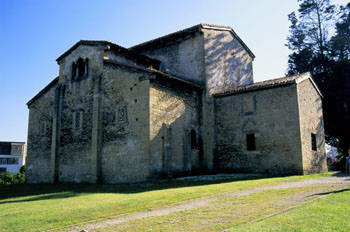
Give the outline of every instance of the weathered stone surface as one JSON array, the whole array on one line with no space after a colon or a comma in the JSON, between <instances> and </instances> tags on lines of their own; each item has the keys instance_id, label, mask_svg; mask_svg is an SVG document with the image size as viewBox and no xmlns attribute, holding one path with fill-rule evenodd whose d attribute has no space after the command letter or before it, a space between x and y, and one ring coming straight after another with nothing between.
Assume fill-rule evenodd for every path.
<instances>
[{"instance_id":1,"label":"weathered stone surface","mask_svg":"<svg viewBox=\"0 0 350 232\"><path fill-rule=\"evenodd\" d=\"M59 76L29 102L28 153L27 160L28 170L27 183L48 182L63 182L114 183L137 182L155 178L189 174L205 170L259 172L272 173L310 173L325 171L324 138L321 99L316 87L307 74L253 84L252 62L254 55L230 28L200 24L185 30L127 49L106 41L80 41L58 58ZM316 134L317 151L311 149L311 134Z\"/></svg>"},{"instance_id":2,"label":"weathered stone surface","mask_svg":"<svg viewBox=\"0 0 350 232\"><path fill-rule=\"evenodd\" d=\"M102 132L101 155L101 175L103 182L110 183L133 182L144 181L148 177L149 171L149 161L148 157L149 143L149 92L150 84L148 79L140 81L141 73L130 71L124 68L118 68L108 65L105 69L101 84L102 104L101 103L102 119ZM126 120L124 121L118 120L118 109L125 108Z\"/></svg>"},{"instance_id":3,"label":"weathered stone surface","mask_svg":"<svg viewBox=\"0 0 350 232\"><path fill-rule=\"evenodd\" d=\"M173 172L177 173L202 167L203 157L199 157L201 153L198 144L201 132L201 127L200 108L197 107L201 105L201 94L198 90L181 85L175 86L159 81L152 81L150 92L150 146L150 170L152 174L157 174L172 175ZM191 142L190 135L191 131L194 135ZM194 142L198 145L191 144Z\"/></svg>"},{"instance_id":4,"label":"weathered stone surface","mask_svg":"<svg viewBox=\"0 0 350 232\"><path fill-rule=\"evenodd\" d=\"M298 109L297 89L295 84L280 88L275 88L245 93L215 99L216 113L217 141L215 161L216 168L236 171L278 173L302 173L302 163ZM247 143L246 134L255 134L256 140L256 150L252 151L247 151Z\"/></svg>"},{"instance_id":5,"label":"weathered stone surface","mask_svg":"<svg viewBox=\"0 0 350 232\"><path fill-rule=\"evenodd\" d=\"M232 34L230 31L226 31L203 29L205 56L205 61L206 83L207 89L211 93L218 90L223 91L227 88L234 86L250 84L253 83L253 72L252 63L253 59L249 53L244 48Z\"/></svg>"},{"instance_id":6,"label":"weathered stone surface","mask_svg":"<svg viewBox=\"0 0 350 232\"><path fill-rule=\"evenodd\" d=\"M173 75L189 80L197 82L204 82L203 76L204 77L205 68L204 59L205 55L204 50L204 41L202 33L198 32L193 35L173 41L155 46L157 47L146 48L140 51L139 52L155 59L162 61L160 68L160 70Z\"/></svg>"},{"instance_id":7,"label":"weathered stone surface","mask_svg":"<svg viewBox=\"0 0 350 232\"><path fill-rule=\"evenodd\" d=\"M320 95L315 91L310 91L314 89L313 84L310 79L307 79L298 84L298 94L300 125L303 164L303 168L304 174L318 173L327 171L327 168L325 152L325 146L324 129L322 109L322 100ZM312 150L311 139L311 133L316 134L316 151Z\"/></svg>"},{"instance_id":8,"label":"weathered stone surface","mask_svg":"<svg viewBox=\"0 0 350 232\"><path fill-rule=\"evenodd\" d=\"M55 90L56 89L52 88L33 103L30 108L29 113L28 134L27 153L26 162L27 166L26 175L26 181L31 183L48 182L53 182L53 171L50 166L50 158L51 148L52 132L53 106L54 102Z\"/></svg>"}]
</instances>

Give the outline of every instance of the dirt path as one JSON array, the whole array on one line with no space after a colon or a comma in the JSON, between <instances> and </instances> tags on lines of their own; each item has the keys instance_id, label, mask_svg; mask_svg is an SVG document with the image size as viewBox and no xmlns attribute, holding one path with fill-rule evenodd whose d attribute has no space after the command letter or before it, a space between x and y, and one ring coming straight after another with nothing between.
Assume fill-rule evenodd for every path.
<instances>
[{"instance_id":1,"label":"dirt path","mask_svg":"<svg viewBox=\"0 0 350 232\"><path fill-rule=\"evenodd\" d=\"M51 231L91 231L123 223L151 217L167 215L176 212L191 210L203 207L209 206L217 200L227 197L239 197L248 195L270 189L281 189L302 187L319 186L330 184L324 187L318 188L312 191L304 192L298 195L291 200L298 204L302 204L311 199L310 196L319 196L328 194L328 193L343 189L350 188L350 176L338 174L334 176L314 179L309 179L293 182L287 182L276 185L253 188L235 192L223 193L207 197L191 200L181 202L161 207L155 208L149 211L141 211L115 216L92 221L87 222L68 227L55 229ZM282 202L284 204L291 203L293 202ZM278 212L268 216L266 217L278 214ZM284 209L281 213L285 211Z\"/></svg>"}]
</instances>

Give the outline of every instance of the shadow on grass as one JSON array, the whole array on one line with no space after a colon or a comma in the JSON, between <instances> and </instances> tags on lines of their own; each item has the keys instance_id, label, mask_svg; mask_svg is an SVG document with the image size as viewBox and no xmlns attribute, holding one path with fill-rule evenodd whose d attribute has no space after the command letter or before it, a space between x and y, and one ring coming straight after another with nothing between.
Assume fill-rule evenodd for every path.
<instances>
[{"instance_id":1,"label":"shadow on grass","mask_svg":"<svg viewBox=\"0 0 350 232\"><path fill-rule=\"evenodd\" d=\"M152 191L186 187L193 187L207 185L217 184L241 181L264 179L265 178L275 178L286 177L286 175L282 176L263 175L256 177L247 175L246 178L232 179L210 180L182 181L170 180L156 181L152 181L144 183L130 184L80 184L68 183L46 184L28 184L6 185L0 185L0 204L24 202L36 201L41 200L60 199L78 196L80 195L102 193L131 194ZM335 173L333 176L343 177L348 175L340 173ZM25 199L17 199L22 197Z\"/></svg>"},{"instance_id":2,"label":"shadow on grass","mask_svg":"<svg viewBox=\"0 0 350 232\"><path fill-rule=\"evenodd\" d=\"M346 192L350 191L350 189L348 188L346 189L344 189L332 191L321 193L310 195L313 196L320 196L327 195L335 193L339 193Z\"/></svg>"},{"instance_id":3,"label":"shadow on grass","mask_svg":"<svg viewBox=\"0 0 350 232\"><path fill-rule=\"evenodd\" d=\"M68 183L46 184L28 184L6 185L0 185L0 204L11 203L26 202L42 200L59 199L73 197L84 194L107 193L130 194L152 191L169 189L174 188L191 187L225 183L238 181L253 180L267 178L267 176L255 177L250 176L246 178L235 179L213 180L189 181L177 181L173 180L159 181L153 181L145 183L127 184L80 184ZM22 197L25 199L17 199Z\"/></svg>"}]
</instances>

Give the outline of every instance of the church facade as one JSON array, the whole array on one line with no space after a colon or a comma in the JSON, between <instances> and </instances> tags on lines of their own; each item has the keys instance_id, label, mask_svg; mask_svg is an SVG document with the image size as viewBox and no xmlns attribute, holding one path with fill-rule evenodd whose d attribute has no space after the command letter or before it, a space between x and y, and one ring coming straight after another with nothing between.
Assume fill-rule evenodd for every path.
<instances>
[{"instance_id":1,"label":"church facade","mask_svg":"<svg viewBox=\"0 0 350 232\"><path fill-rule=\"evenodd\" d=\"M309 73L254 83L252 63L255 56L234 31L230 27L201 24L146 42L127 49L107 41L93 41L81 40L58 58L59 74L55 79L27 103L29 110L29 119L27 149L27 183L51 182L124 183L206 172L249 172L279 174L306 174L327 171L326 163L321 94Z\"/></svg>"}]
</instances>

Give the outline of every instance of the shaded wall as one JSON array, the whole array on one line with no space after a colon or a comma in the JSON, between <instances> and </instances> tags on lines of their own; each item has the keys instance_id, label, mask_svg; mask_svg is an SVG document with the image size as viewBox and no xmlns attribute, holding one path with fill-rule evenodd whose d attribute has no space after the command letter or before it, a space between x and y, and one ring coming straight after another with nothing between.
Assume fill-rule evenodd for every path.
<instances>
[{"instance_id":1,"label":"shaded wall","mask_svg":"<svg viewBox=\"0 0 350 232\"><path fill-rule=\"evenodd\" d=\"M27 152L26 163L27 167L26 172L26 183L53 182L53 173L52 166L49 164L52 162L51 157L52 126L53 118L54 106L55 90L55 86L54 86L33 103L29 108L28 132L27 145Z\"/></svg>"},{"instance_id":2,"label":"shaded wall","mask_svg":"<svg viewBox=\"0 0 350 232\"><path fill-rule=\"evenodd\" d=\"M143 73L134 72L124 68L106 64L101 84L102 139L101 148L101 174L103 182L108 183L137 182L146 180L149 173L149 135L149 78L144 78ZM125 120L123 120L123 112L124 112Z\"/></svg>"},{"instance_id":3,"label":"shaded wall","mask_svg":"<svg viewBox=\"0 0 350 232\"><path fill-rule=\"evenodd\" d=\"M138 51L141 54L143 54L158 60L162 62L160 68L160 70L178 77L197 82L203 82L205 66L204 68L204 49L203 38L202 34L198 32L194 35L188 36L185 38L180 38L177 40L169 42L162 44L160 43L157 47L153 47Z\"/></svg>"},{"instance_id":4,"label":"shaded wall","mask_svg":"<svg viewBox=\"0 0 350 232\"><path fill-rule=\"evenodd\" d=\"M318 173L327 171L325 148L324 128L322 108L322 100L319 94L318 94L310 80L308 79L298 84L298 99L299 103L300 125L302 147L303 161L303 168L304 174ZM311 133L316 134L316 150L312 149Z\"/></svg>"},{"instance_id":5,"label":"shaded wall","mask_svg":"<svg viewBox=\"0 0 350 232\"><path fill-rule=\"evenodd\" d=\"M231 171L242 172L287 173L302 173L303 168L302 163L297 95L296 85L295 85L262 90L223 97L215 98L216 118L216 150L214 164L217 169ZM254 134L256 149L251 151L247 150L247 134Z\"/></svg>"},{"instance_id":6,"label":"shaded wall","mask_svg":"<svg viewBox=\"0 0 350 232\"><path fill-rule=\"evenodd\" d=\"M98 80L103 68L102 58L103 56L103 48L98 46L89 46L81 45L60 61L60 71L59 82L62 87L57 99L58 109L57 139L56 144L57 147L55 165L56 173L55 173L57 181L64 182L77 182L75 183L86 182L94 183L98 180L97 171L97 158L92 146L93 142L93 128L94 124L93 119L96 112L94 109L94 98L96 94L95 86L99 85ZM85 74L81 76L74 74L73 63L77 64L79 59L87 61Z\"/></svg>"},{"instance_id":7,"label":"shaded wall","mask_svg":"<svg viewBox=\"0 0 350 232\"><path fill-rule=\"evenodd\" d=\"M201 168L203 164L203 155L201 145L201 114L200 110L201 100L200 91L179 84L172 84L168 82L154 79L151 83L150 94L150 167L150 171L153 176L165 175L170 176L177 173L186 172Z\"/></svg>"}]
</instances>

